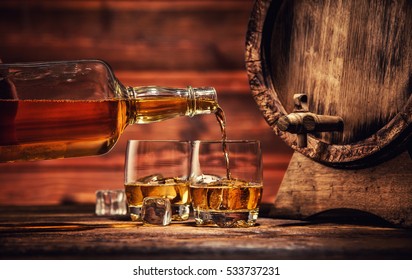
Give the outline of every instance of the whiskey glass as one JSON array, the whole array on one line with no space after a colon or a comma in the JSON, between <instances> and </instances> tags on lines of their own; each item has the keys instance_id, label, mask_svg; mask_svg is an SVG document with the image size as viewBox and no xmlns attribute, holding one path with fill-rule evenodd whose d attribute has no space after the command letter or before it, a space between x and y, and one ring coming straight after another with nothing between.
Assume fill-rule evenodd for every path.
<instances>
[{"instance_id":1,"label":"whiskey glass","mask_svg":"<svg viewBox=\"0 0 412 280\"><path fill-rule=\"evenodd\" d=\"M261 200L263 188L263 181L262 160L260 142L253 140L231 140L227 141L192 141L191 169L190 182L190 191L196 224L201 225L224 227L245 227L254 226L258 217L259 207Z\"/></svg>"},{"instance_id":2,"label":"whiskey glass","mask_svg":"<svg viewBox=\"0 0 412 280\"><path fill-rule=\"evenodd\" d=\"M190 142L186 141L168 140L129 140L127 144L125 164L125 189L128 207L132 221L142 221L142 207L144 198L148 197L169 199L172 210L171 216L173 221L181 221L189 219L190 209L190 198L188 177L190 164Z\"/></svg>"}]
</instances>

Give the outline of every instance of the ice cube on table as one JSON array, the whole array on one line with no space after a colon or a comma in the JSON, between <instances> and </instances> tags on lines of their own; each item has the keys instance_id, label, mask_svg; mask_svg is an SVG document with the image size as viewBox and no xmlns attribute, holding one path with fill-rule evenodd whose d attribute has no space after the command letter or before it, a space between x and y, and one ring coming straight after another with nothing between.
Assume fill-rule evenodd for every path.
<instances>
[{"instance_id":1,"label":"ice cube on table","mask_svg":"<svg viewBox=\"0 0 412 280\"><path fill-rule=\"evenodd\" d=\"M125 190L97 190L96 193L96 201L95 214L99 216L106 216L125 215L127 214L126 199Z\"/></svg>"},{"instance_id":2,"label":"ice cube on table","mask_svg":"<svg viewBox=\"0 0 412 280\"><path fill-rule=\"evenodd\" d=\"M172 210L170 201L166 198L154 197L147 197L143 199L142 212L142 216L143 224L150 225L160 225L165 226L171 223Z\"/></svg>"}]
</instances>

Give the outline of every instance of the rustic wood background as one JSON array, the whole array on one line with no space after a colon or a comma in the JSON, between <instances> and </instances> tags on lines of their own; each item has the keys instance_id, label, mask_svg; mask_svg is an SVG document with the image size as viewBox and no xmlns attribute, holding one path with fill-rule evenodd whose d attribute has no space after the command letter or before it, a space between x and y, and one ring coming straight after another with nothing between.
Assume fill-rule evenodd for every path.
<instances>
[{"instance_id":1,"label":"rustic wood background","mask_svg":"<svg viewBox=\"0 0 412 280\"><path fill-rule=\"evenodd\" d=\"M0 58L5 62L98 58L107 61L113 68L118 78L126 85L153 85L183 87L188 86L213 86L217 89L219 101L226 113L229 139L258 139L262 141L264 165L264 202L273 202L292 152L271 130L262 117L251 95L244 64L245 35L249 18L253 5L253 0L231 0L132 1L90 0L52 1L44 0L29 1L16 0L2 0L0 4ZM129 126L116 146L109 154L99 157L0 164L0 205L34 205L88 203L94 202L94 192L98 189L123 189L123 170L125 146L128 139L220 139L220 131L214 116L199 116L192 119L180 118L154 124Z\"/></svg>"}]
</instances>

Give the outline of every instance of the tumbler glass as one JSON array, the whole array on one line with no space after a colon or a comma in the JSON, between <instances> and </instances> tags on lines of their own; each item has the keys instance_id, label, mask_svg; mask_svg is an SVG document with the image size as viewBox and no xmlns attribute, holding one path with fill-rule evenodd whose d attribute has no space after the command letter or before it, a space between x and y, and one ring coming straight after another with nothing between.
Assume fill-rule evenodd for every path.
<instances>
[{"instance_id":1,"label":"tumbler glass","mask_svg":"<svg viewBox=\"0 0 412 280\"><path fill-rule=\"evenodd\" d=\"M258 215L263 189L263 179L262 162L260 142L253 140L231 140L227 141L194 141L192 144L190 190L195 219L197 225L210 225L222 227L246 227L255 225Z\"/></svg>"},{"instance_id":2,"label":"tumbler glass","mask_svg":"<svg viewBox=\"0 0 412 280\"><path fill-rule=\"evenodd\" d=\"M190 212L190 198L188 178L190 163L190 142L186 141L168 140L163 141L141 140L129 140L127 145L125 165L125 189L130 216L133 221L142 221L141 212L144 198L149 197L156 197L168 199L170 201L172 210L172 220L188 220Z\"/></svg>"}]
</instances>

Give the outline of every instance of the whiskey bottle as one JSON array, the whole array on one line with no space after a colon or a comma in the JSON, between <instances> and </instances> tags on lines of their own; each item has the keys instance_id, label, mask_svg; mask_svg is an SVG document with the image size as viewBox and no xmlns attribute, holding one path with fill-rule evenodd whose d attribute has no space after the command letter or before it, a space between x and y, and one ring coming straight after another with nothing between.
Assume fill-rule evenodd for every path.
<instances>
[{"instance_id":1,"label":"whiskey bottle","mask_svg":"<svg viewBox=\"0 0 412 280\"><path fill-rule=\"evenodd\" d=\"M99 60L77 60L69 61L0 64L0 162L6 162L74 157L105 154L112 148L126 127L131 124L145 124L164 120L180 116L190 116L213 113L219 108L214 88L168 88L153 86L129 87L122 84L114 75L109 65Z\"/></svg>"}]
</instances>

